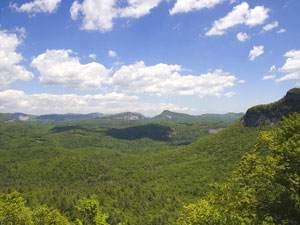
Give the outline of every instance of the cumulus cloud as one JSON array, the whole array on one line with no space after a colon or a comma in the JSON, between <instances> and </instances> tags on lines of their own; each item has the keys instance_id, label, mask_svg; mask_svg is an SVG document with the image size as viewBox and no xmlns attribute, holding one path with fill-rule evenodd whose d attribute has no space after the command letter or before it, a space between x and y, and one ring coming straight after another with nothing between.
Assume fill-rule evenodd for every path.
<instances>
[{"instance_id":1,"label":"cumulus cloud","mask_svg":"<svg viewBox=\"0 0 300 225\"><path fill-rule=\"evenodd\" d=\"M242 42L247 41L245 40L249 39L249 35L248 37L247 33L245 33L241 32L237 34L237 39Z\"/></svg>"},{"instance_id":2,"label":"cumulus cloud","mask_svg":"<svg viewBox=\"0 0 300 225\"><path fill-rule=\"evenodd\" d=\"M226 31L228 29L235 26L243 24L248 26L251 27L261 24L263 24L265 20L269 17L268 15L269 9L263 7L265 6L257 6L253 9L249 9L249 7L248 3L244 2L234 7L233 10L224 17L214 22L212 28L208 31L206 33L207 36L218 35L223 35Z\"/></svg>"},{"instance_id":3,"label":"cumulus cloud","mask_svg":"<svg viewBox=\"0 0 300 225\"><path fill-rule=\"evenodd\" d=\"M114 0L101 0L103 1L95 0L84 0L81 4L77 1L75 1L72 5L71 10L70 8L71 17L74 21L78 19L78 15L80 12L83 16L82 26L81 28L85 30L99 30L103 32L111 30L113 26L113 18L117 17L117 12L114 10L113 5L114 7L116 1Z\"/></svg>"},{"instance_id":4,"label":"cumulus cloud","mask_svg":"<svg viewBox=\"0 0 300 225\"><path fill-rule=\"evenodd\" d=\"M269 70L269 72L273 72L276 71L276 66L274 65L272 65Z\"/></svg>"},{"instance_id":5,"label":"cumulus cloud","mask_svg":"<svg viewBox=\"0 0 300 225\"><path fill-rule=\"evenodd\" d=\"M48 85L61 85L65 87L78 89L82 90L89 89L97 89L101 87L102 83L106 80L110 70L107 69L102 65L98 63L94 62L86 64L81 64L78 57L71 55L73 51L69 50L59 49L61 50L48 50L44 53L34 58L31 63L31 66L36 68L40 74L39 79L41 83Z\"/></svg>"},{"instance_id":6,"label":"cumulus cloud","mask_svg":"<svg viewBox=\"0 0 300 225\"><path fill-rule=\"evenodd\" d=\"M117 53L115 51L111 50L108 51L108 56L113 58L117 56Z\"/></svg>"},{"instance_id":7,"label":"cumulus cloud","mask_svg":"<svg viewBox=\"0 0 300 225\"><path fill-rule=\"evenodd\" d=\"M22 55L16 51L18 47L22 42L22 41L16 34L7 32L6 30L0 30L0 59L1 57L0 64L0 89L8 88L10 84L18 80L29 80L33 79L34 75L29 71L19 64L23 59Z\"/></svg>"},{"instance_id":8,"label":"cumulus cloud","mask_svg":"<svg viewBox=\"0 0 300 225\"><path fill-rule=\"evenodd\" d=\"M296 79L300 79L300 50L291 50L287 52L286 52L284 56L287 58L285 64L280 68L279 69L280 72L287 73L287 74L276 80L279 81L289 80Z\"/></svg>"},{"instance_id":9,"label":"cumulus cloud","mask_svg":"<svg viewBox=\"0 0 300 225\"><path fill-rule=\"evenodd\" d=\"M61 95L48 94L44 93L38 94L27 94L22 91L14 90L8 90L0 92L0 110L3 112L17 112L21 111L25 113L38 114L61 113L66 113L70 112L83 113L97 112L108 113L117 113L127 111L139 112L144 113L147 115L154 115L166 109L177 111L189 111L190 109L186 107L182 107L169 103L153 103L141 102L138 96L129 96L125 94L113 92L108 94L86 95L65 94Z\"/></svg>"},{"instance_id":10,"label":"cumulus cloud","mask_svg":"<svg viewBox=\"0 0 300 225\"><path fill-rule=\"evenodd\" d=\"M264 46L260 45L262 46L253 46L253 48L250 52L249 55L249 59L252 61L257 57L263 54L264 52Z\"/></svg>"},{"instance_id":11,"label":"cumulus cloud","mask_svg":"<svg viewBox=\"0 0 300 225\"><path fill-rule=\"evenodd\" d=\"M22 4L19 8L17 5L18 4L11 4L10 6L17 10L18 12L35 13L42 13L40 12L49 13L53 13L58 6L60 4L61 0L35 0L30 2Z\"/></svg>"},{"instance_id":12,"label":"cumulus cloud","mask_svg":"<svg viewBox=\"0 0 300 225\"><path fill-rule=\"evenodd\" d=\"M276 78L276 75L267 75L263 77L262 80L265 80L272 79L272 80Z\"/></svg>"},{"instance_id":13,"label":"cumulus cloud","mask_svg":"<svg viewBox=\"0 0 300 225\"><path fill-rule=\"evenodd\" d=\"M278 33L282 33L286 32L286 29L282 29L284 28L281 29L276 32Z\"/></svg>"},{"instance_id":14,"label":"cumulus cloud","mask_svg":"<svg viewBox=\"0 0 300 225\"><path fill-rule=\"evenodd\" d=\"M279 24L278 21L273 22L275 23L271 23L264 26L263 29L264 31L268 31L273 29L277 27L278 27Z\"/></svg>"},{"instance_id":15,"label":"cumulus cloud","mask_svg":"<svg viewBox=\"0 0 300 225\"><path fill-rule=\"evenodd\" d=\"M118 10L120 17L126 17L139 18L145 15L149 14L151 9L157 7L161 1L162 0L127 0L128 6L124 8L119 8Z\"/></svg>"},{"instance_id":16,"label":"cumulus cloud","mask_svg":"<svg viewBox=\"0 0 300 225\"><path fill-rule=\"evenodd\" d=\"M190 11L192 11L199 10L205 8L211 8L220 3L224 2L224 0L177 0L174 6L170 11L170 13L171 15L179 13L186 13Z\"/></svg>"},{"instance_id":17,"label":"cumulus cloud","mask_svg":"<svg viewBox=\"0 0 300 225\"><path fill-rule=\"evenodd\" d=\"M139 18L145 15L149 14L151 9L157 7L162 0L126 0L125 2L127 3L125 7L117 7L119 1L115 0L85 0L81 3L74 1L70 10L71 18L76 21L79 17L79 15L83 15L82 24L81 28L85 30L98 30L102 32L106 32L112 30L114 21L114 19L119 18Z\"/></svg>"},{"instance_id":18,"label":"cumulus cloud","mask_svg":"<svg viewBox=\"0 0 300 225\"><path fill-rule=\"evenodd\" d=\"M89 54L89 58L93 59L94 60L95 60L97 56L95 55L97 54Z\"/></svg>"},{"instance_id":19,"label":"cumulus cloud","mask_svg":"<svg viewBox=\"0 0 300 225\"><path fill-rule=\"evenodd\" d=\"M190 75L180 75L179 73L183 69L178 65L169 65L161 63L153 66L146 66L144 62L142 61L126 66L125 65L115 72L109 82L118 90L121 90L126 93L147 94L161 96L188 95L196 95L200 97L209 96L222 96L225 89L234 86L236 81L238 80L234 75L218 70L212 73L202 74L198 76Z\"/></svg>"}]
</instances>

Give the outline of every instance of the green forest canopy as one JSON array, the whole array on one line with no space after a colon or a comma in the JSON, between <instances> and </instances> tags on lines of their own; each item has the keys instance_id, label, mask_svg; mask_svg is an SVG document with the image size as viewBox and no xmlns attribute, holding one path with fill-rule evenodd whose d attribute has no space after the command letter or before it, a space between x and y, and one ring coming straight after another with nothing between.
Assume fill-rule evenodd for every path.
<instances>
[{"instance_id":1,"label":"green forest canopy","mask_svg":"<svg viewBox=\"0 0 300 225\"><path fill-rule=\"evenodd\" d=\"M54 218L71 223L96 224L202 224L232 224L279 224L299 222L299 206L299 141L300 119L298 114L294 114L277 128L251 128L240 126L240 120L215 135L206 135L209 127L217 128L221 124L199 123L179 124L163 123L162 126L170 126L170 132L176 130L178 135L172 140L157 140L146 136L127 140L107 133L110 128L102 128L95 126L76 126L58 129L56 125L39 125L34 123L0 124L0 170L1 182L0 221L4 224L17 224L17 222L10 223L6 212L10 207L10 203L21 205L22 211L15 211L13 222L18 220L18 213L23 211L26 215L19 224L24 224L24 218L34 224L48 224L44 221ZM80 207L87 207L92 203L97 208L95 216L86 218ZM190 139L190 135L185 136L191 126L196 139ZM143 126L138 129L146 128L145 134L158 126ZM191 145L175 146L187 140L194 141ZM134 130L130 135L136 135ZM220 185L210 185L216 182ZM60 224L58 221L51 224Z\"/></svg>"}]
</instances>

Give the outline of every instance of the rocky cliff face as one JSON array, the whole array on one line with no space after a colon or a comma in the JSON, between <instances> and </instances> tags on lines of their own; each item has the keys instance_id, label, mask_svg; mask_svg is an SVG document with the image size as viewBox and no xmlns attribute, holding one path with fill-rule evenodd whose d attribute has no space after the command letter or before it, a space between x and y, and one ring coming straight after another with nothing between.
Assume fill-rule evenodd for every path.
<instances>
[{"instance_id":1,"label":"rocky cliff face","mask_svg":"<svg viewBox=\"0 0 300 225\"><path fill-rule=\"evenodd\" d=\"M260 105L253 107L249 109L241 120L241 124L248 127L269 126L277 126L280 120L281 121L283 116L287 117L290 114L295 112L300 113L300 88L295 88L288 91L284 97L278 101L270 104L264 105Z\"/></svg>"},{"instance_id":2,"label":"rocky cliff face","mask_svg":"<svg viewBox=\"0 0 300 225\"><path fill-rule=\"evenodd\" d=\"M127 112L119 114L109 117L112 119L121 120L138 120L145 119L145 117L139 114L130 112Z\"/></svg>"}]
</instances>

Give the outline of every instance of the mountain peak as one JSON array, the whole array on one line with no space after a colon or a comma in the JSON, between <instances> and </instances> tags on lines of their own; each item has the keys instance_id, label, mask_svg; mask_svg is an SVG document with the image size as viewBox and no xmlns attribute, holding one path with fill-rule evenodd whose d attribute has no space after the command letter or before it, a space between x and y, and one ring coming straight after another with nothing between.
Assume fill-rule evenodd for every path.
<instances>
[{"instance_id":1,"label":"mountain peak","mask_svg":"<svg viewBox=\"0 0 300 225\"><path fill-rule=\"evenodd\" d=\"M244 126L248 127L269 126L277 126L280 120L281 121L283 116L287 117L288 116L293 113L296 112L300 113L300 88L294 88L289 90L283 98L276 102L264 105L259 105L248 109L246 113L241 122Z\"/></svg>"},{"instance_id":2,"label":"mountain peak","mask_svg":"<svg viewBox=\"0 0 300 225\"><path fill-rule=\"evenodd\" d=\"M175 113L169 110L165 110L160 114L170 114Z\"/></svg>"},{"instance_id":3,"label":"mountain peak","mask_svg":"<svg viewBox=\"0 0 300 225\"><path fill-rule=\"evenodd\" d=\"M142 115L144 114L139 113L129 112L123 112L125 113L121 113L109 116L108 118L112 119L121 120L137 120L144 119L146 118Z\"/></svg>"}]
</instances>

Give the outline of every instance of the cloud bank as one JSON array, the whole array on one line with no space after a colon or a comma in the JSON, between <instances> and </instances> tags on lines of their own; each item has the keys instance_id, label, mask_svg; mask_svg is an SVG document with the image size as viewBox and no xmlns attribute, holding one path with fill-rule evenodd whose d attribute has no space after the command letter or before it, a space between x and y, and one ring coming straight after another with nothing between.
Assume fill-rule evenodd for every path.
<instances>
[{"instance_id":1,"label":"cloud bank","mask_svg":"<svg viewBox=\"0 0 300 225\"><path fill-rule=\"evenodd\" d=\"M72 50L67 50L62 49L58 50L48 50L44 53L34 58L31 63L31 66L37 69L40 75L39 79L42 84L49 85L61 85L64 87L77 89L81 90L94 89L99 89L107 78L110 70L105 68L104 66L98 63L94 62L86 64L81 64L78 57L70 55L73 53Z\"/></svg>"},{"instance_id":2,"label":"cloud bank","mask_svg":"<svg viewBox=\"0 0 300 225\"><path fill-rule=\"evenodd\" d=\"M3 112L22 112L32 114L48 114L49 112L54 113L66 113L70 112L83 113L97 112L108 113L116 113L128 111L136 111L150 115L155 115L166 109L183 112L186 111L190 111L190 109L186 107L182 107L169 103L153 103L141 102L137 96L130 96L120 93L113 92L105 95L104 94L90 95L82 95L68 94L58 95L42 93L43 94L34 94L30 95L23 92L24 91L12 90L11 89L0 92L0 110Z\"/></svg>"},{"instance_id":3,"label":"cloud bank","mask_svg":"<svg viewBox=\"0 0 300 225\"><path fill-rule=\"evenodd\" d=\"M5 30L0 30L0 59L1 57L0 64L0 89L8 88L10 84L18 80L22 80L27 81L33 79L34 75L29 71L25 69L26 68L19 64L23 61L23 56L17 52L17 48L21 45L22 41L16 34L9 33Z\"/></svg>"},{"instance_id":4,"label":"cloud bank","mask_svg":"<svg viewBox=\"0 0 300 225\"><path fill-rule=\"evenodd\" d=\"M126 93L145 94L160 96L192 95L196 95L200 97L209 96L222 96L226 88L233 87L238 79L235 76L221 70L216 70L212 73L202 74L197 76L193 75L181 75L178 73L182 71L181 65L170 65L161 63L153 66L146 66L144 62L141 61L131 65L125 65L115 72L110 80L110 84L114 86L118 90L120 90Z\"/></svg>"}]
</instances>

